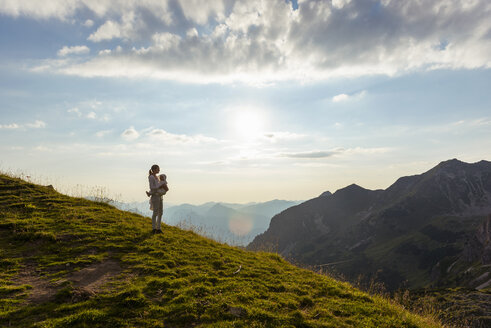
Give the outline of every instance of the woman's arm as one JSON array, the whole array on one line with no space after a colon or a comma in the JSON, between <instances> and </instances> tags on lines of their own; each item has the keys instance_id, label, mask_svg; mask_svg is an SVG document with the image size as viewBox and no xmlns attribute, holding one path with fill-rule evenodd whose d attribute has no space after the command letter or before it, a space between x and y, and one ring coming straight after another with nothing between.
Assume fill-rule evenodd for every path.
<instances>
[{"instance_id":1,"label":"woman's arm","mask_svg":"<svg viewBox=\"0 0 491 328\"><path fill-rule=\"evenodd\" d=\"M149 177L149 186L151 191L156 191L164 185L167 183L163 181L158 181L158 180L155 176L151 175Z\"/></svg>"}]
</instances>

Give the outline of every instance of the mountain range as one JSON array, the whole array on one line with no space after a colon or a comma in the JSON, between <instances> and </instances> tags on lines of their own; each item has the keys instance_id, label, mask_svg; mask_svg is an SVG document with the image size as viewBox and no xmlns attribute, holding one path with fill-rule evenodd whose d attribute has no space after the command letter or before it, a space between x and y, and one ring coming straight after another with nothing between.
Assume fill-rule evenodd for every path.
<instances>
[{"instance_id":1,"label":"mountain range","mask_svg":"<svg viewBox=\"0 0 491 328\"><path fill-rule=\"evenodd\" d=\"M333 194L327 193L288 209L273 217L269 227L264 233L257 236L247 247L253 250L273 250L294 262L325 269L343 276L349 280L382 281L390 291L402 287L414 288L429 287L450 287L461 286L483 290L491 286L491 162L483 161L471 164L454 159L439 164L427 172L418 175L402 177L385 190L369 190L353 184L339 190Z\"/></svg>"},{"instance_id":2,"label":"mountain range","mask_svg":"<svg viewBox=\"0 0 491 328\"><path fill-rule=\"evenodd\" d=\"M255 236L263 232L268 228L271 218L275 215L292 206L298 205L301 201L273 200L269 202L241 204L219 203L212 202L197 206L188 204L184 204L167 208L164 212L164 221L169 224L186 228L191 228L199 233L219 241L227 243L231 245L245 246L252 241Z\"/></svg>"},{"instance_id":3,"label":"mountain range","mask_svg":"<svg viewBox=\"0 0 491 328\"><path fill-rule=\"evenodd\" d=\"M245 246L251 242L255 236L263 232L268 228L271 218L275 215L292 206L298 205L302 201L272 200L265 202L240 204L234 203L209 202L201 205L182 204L178 205L164 206L164 210L163 221L167 224L193 230L200 234L221 242L225 242L231 245L241 246ZM149 209L148 201L127 203L111 200L107 200L108 203L120 209L146 216L151 217L152 213Z\"/></svg>"}]
</instances>

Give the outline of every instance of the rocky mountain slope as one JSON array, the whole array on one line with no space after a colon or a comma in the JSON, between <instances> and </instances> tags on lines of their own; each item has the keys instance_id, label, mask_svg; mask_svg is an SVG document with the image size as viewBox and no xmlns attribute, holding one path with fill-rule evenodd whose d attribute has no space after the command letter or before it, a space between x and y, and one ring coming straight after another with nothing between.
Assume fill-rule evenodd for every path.
<instances>
[{"instance_id":1,"label":"rocky mountain slope","mask_svg":"<svg viewBox=\"0 0 491 328\"><path fill-rule=\"evenodd\" d=\"M152 235L150 219L136 214L119 210L105 203L61 195L51 188L36 185L0 174L0 327L349 327L440 327L429 319L415 315L385 299L366 294L345 283L293 266L275 254L247 251L221 244L193 233L164 225L164 233Z\"/></svg>"},{"instance_id":2,"label":"rocky mountain slope","mask_svg":"<svg viewBox=\"0 0 491 328\"><path fill-rule=\"evenodd\" d=\"M287 210L273 218L267 231L255 238L248 248L274 250L286 257L301 263L323 266L354 280L361 276L367 280L375 278L383 282L391 290L404 286L412 288L431 286L464 286L472 288L487 288L491 283L489 260L490 253L489 216L491 212L491 162L483 161L471 165L454 159L441 163L424 174L400 178L386 190L368 190L354 185L338 190L334 194L313 199Z\"/></svg>"}]
</instances>

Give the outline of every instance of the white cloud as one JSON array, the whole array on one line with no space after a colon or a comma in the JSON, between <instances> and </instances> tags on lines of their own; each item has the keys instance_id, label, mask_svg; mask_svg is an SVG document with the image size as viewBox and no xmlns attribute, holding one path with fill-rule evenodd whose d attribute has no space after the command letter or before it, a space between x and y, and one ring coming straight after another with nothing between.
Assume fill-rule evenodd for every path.
<instances>
[{"instance_id":1,"label":"white cloud","mask_svg":"<svg viewBox=\"0 0 491 328\"><path fill-rule=\"evenodd\" d=\"M387 147L378 147L368 148L357 147L353 148L350 148L343 151L347 154L383 154L389 152L390 152L394 149Z\"/></svg>"},{"instance_id":2,"label":"white cloud","mask_svg":"<svg viewBox=\"0 0 491 328\"><path fill-rule=\"evenodd\" d=\"M99 51L99 54L100 56L107 55L111 54L112 51L109 49L106 49Z\"/></svg>"},{"instance_id":3,"label":"white cloud","mask_svg":"<svg viewBox=\"0 0 491 328\"><path fill-rule=\"evenodd\" d=\"M268 132L263 135L264 138L269 141L275 143L273 142L286 141L297 140L302 139L307 137L307 135L289 132Z\"/></svg>"},{"instance_id":4,"label":"white cloud","mask_svg":"<svg viewBox=\"0 0 491 328\"><path fill-rule=\"evenodd\" d=\"M34 148L34 150L42 152L53 152L53 149L45 146L43 145L39 145Z\"/></svg>"},{"instance_id":5,"label":"white cloud","mask_svg":"<svg viewBox=\"0 0 491 328\"><path fill-rule=\"evenodd\" d=\"M131 141L136 140L140 136L139 132L134 129L134 127L129 127L131 128L126 129L121 135L122 138L127 141Z\"/></svg>"},{"instance_id":6,"label":"white cloud","mask_svg":"<svg viewBox=\"0 0 491 328\"><path fill-rule=\"evenodd\" d=\"M336 150L322 151L308 151L304 152L286 153L282 153L279 155L280 157L297 158L314 159L331 157L340 153L344 151L341 149L334 149Z\"/></svg>"},{"instance_id":7,"label":"white cloud","mask_svg":"<svg viewBox=\"0 0 491 328\"><path fill-rule=\"evenodd\" d=\"M83 26L88 27L92 27L94 25L94 21L90 19L87 19L83 24Z\"/></svg>"},{"instance_id":8,"label":"white cloud","mask_svg":"<svg viewBox=\"0 0 491 328\"><path fill-rule=\"evenodd\" d=\"M20 124L14 123L2 125L0 125L0 129L12 129L10 130L19 129L27 129L25 128L32 129L44 128L46 127L46 123L45 122L40 120L36 120L36 121L32 123Z\"/></svg>"},{"instance_id":9,"label":"white cloud","mask_svg":"<svg viewBox=\"0 0 491 328\"><path fill-rule=\"evenodd\" d=\"M118 39L147 45L139 50L131 47L119 52L101 53L83 61L47 62L40 66L60 73L84 76L139 77L179 80L201 83L216 82L226 83L236 81L262 85L279 80L312 80L380 74L393 75L423 70L491 68L491 20L491 3L487 0L470 0L372 1L357 1L341 0L329 1L309 0L299 1L298 10L293 10L290 1L241 0L233 2L216 0L212 1L182 0L178 3L153 0L144 1L128 0L112 6L110 1L74 0L51 0L40 6L31 1L12 1L0 0L0 12L14 16L24 15L39 18L55 17L61 19L73 18L80 11L89 11L105 22L87 38L95 42Z\"/></svg>"},{"instance_id":10,"label":"white cloud","mask_svg":"<svg viewBox=\"0 0 491 328\"><path fill-rule=\"evenodd\" d=\"M140 35L140 30L145 30L146 28L145 22L143 18L138 15L132 10L123 13L119 22L112 20L108 20L102 25L93 33L86 39L93 42L109 41L113 39L136 40Z\"/></svg>"},{"instance_id":11,"label":"white cloud","mask_svg":"<svg viewBox=\"0 0 491 328\"><path fill-rule=\"evenodd\" d=\"M0 123L0 129L18 129L22 127L16 123L10 123L12 124L7 124L1 125Z\"/></svg>"},{"instance_id":12,"label":"white cloud","mask_svg":"<svg viewBox=\"0 0 491 328\"><path fill-rule=\"evenodd\" d=\"M31 123L27 123L26 126L28 128L42 128L46 127L46 123L44 121L36 120L35 122Z\"/></svg>"},{"instance_id":13,"label":"white cloud","mask_svg":"<svg viewBox=\"0 0 491 328\"><path fill-rule=\"evenodd\" d=\"M95 136L96 136L100 138L101 138L107 135L113 131L109 130L102 130L97 132L96 131Z\"/></svg>"},{"instance_id":14,"label":"white cloud","mask_svg":"<svg viewBox=\"0 0 491 328\"><path fill-rule=\"evenodd\" d=\"M327 158L340 155L364 155L383 154L391 151L391 148L383 147L368 148L358 147L353 148L337 148L329 150L319 151L318 150L312 151L297 152L287 153L280 153L279 156L282 157L294 158L305 159L314 159Z\"/></svg>"},{"instance_id":15,"label":"white cloud","mask_svg":"<svg viewBox=\"0 0 491 328\"><path fill-rule=\"evenodd\" d=\"M73 54L85 54L90 52L90 50L87 46L83 45L84 46L70 46L72 47L65 46L57 52L58 56L65 56Z\"/></svg>"},{"instance_id":16,"label":"white cloud","mask_svg":"<svg viewBox=\"0 0 491 328\"><path fill-rule=\"evenodd\" d=\"M73 113L77 115L79 117L81 117L82 113L80 111L77 107L73 107L75 108L71 108L66 111L69 113Z\"/></svg>"},{"instance_id":17,"label":"white cloud","mask_svg":"<svg viewBox=\"0 0 491 328\"><path fill-rule=\"evenodd\" d=\"M42 7L37 1L27 0L0 0L0 13L6 14L14 17L23 16L31 17L37 19L48 19L53 18L65 21L76 16L78 11L86 11L91 13L98 17L112 16L121 16L128 12L135 11L136 9L147 10L163 21L169 23L172 15L168 7L168 1L162 0L149 0L145 1L137 0L127 0L118 2L116 6L113 1L103 0L44 0ZM90 25L92 20L88 19L89 23L85 22L85 24Z\"/></svg>"},{"instance_id":18,"label":"white cloud","mask_svg":"<svg viewBox=\"0 0 491 328\"><path fill-rule=\"evenodd\" d=\"M192 28L190 29L186 32L186 36L189 38L198 37L199 35L199 34L196 28Z\"/></svg>"},{"instance_id":19,"label":"white cloud","mask_svg":"<svg viewBox=\"0 0 491 328\"><path fill-rule=\"evenodd\" d=\"M209 0L205 1L199 0L180 0L179 2L183 10L184 15L190 20L198 24L203 25L207 23L210 18L220 20L223 16L225 9L225 1L219 0Z\"/></svg>"},{"instance_id":20,"label":"white cloud","mask_svg":"<svg viewBox=\"0 0 491 328\"><path fill-rule=\"evenodd\" d=\"M178 35L165 32L167 33L158 33L153 35L152 38L154 42L154 46L153 48L162 51L170 50L179 46L181 39ZM148 51L152 50L152 48L147 48L146 50Z\"/></svg>"},{"instance_id":21,"label":"white cloud","mask_svg":"<svg viewBox=\"0 0 491 328\"><path fill-rule=\"evenodd\" d=\"M121 38L123 36L121 25L113 21L109 20L110 21L107 21L101 26L97 29L97 31L92 34L88 37L88 40L95 42L99 42L105 40L109 40L113 38Z\"/></svg>"},{"instance_id":22,"label":"white cloud","mask_svg":"<svg viewBox=\"0 0 491 328\"><path fill-rule=\"evenodd\" d=\"M334 103L340 102L344 102L350 100L360 99L364 97L367 93L365 90L363 91L349 95L347 94L339 94L335 96L332 98L332 102L336 102Z\"/></svg>"},{"instance_id":23,"label":"white cloud","mask_svg":"<svg viewBox=\"0 0 491 328\"><path fill-rule=\"evenodd\" d=\"M334 96L332 99L333 102L340 102L345 101L349 99L349 96L346 94L341 94Z\"/></svg>"},{"instance_id":24,"label":"white cloud","mask_svg":"<svg viewBox=\"0 0 491 328\"><path fill-rule=\"evenodd\" d=\"M109 104L93 99L95 100L88 100L77 103L76 106L71 108L66 111L69 113L74 114L81 118L82 117L87 118L85 119L104 121L106 122L111 120L111 115L107 113L109 107L113 106L113 104ZM117 107L112 110L115 112L121 110L120 107Z\"/></svg>"},{"instance_id":25,"label":"white cloud","mask_svg":"<svg viewBox=\"0 0 491 328\"><path fill-rule=\"evenodd\" d=\"M219 142L217 139L201 135L192 136L181 134L176 134L170 133L162 129L152 129L145 134L151 139L172 144L196 144L211 143L215 143Z\"/></svg>"},{"instance_id":26,"label":"white cloud","mask_svg":"<svg viewBox=\"0 0 491 328\"><path fill-rule=\"evenodd\" d=\"M42 6L38 1L20 0L0 0L0 12L9 15L16 17L21 16L26 16L41 19L47 19L53 17L64 20L74 14L75 10L79 7L78 1L70 0L56 0L44 1Z\"/></svg>"},{"instance_id":27,"label":"white cloud","mask_svg":"<svg viewBox=\"0 0 491 328\"><path fill-rule=\"evenodd\" d=\"M478 127L488 126L491 126L491 119L489 118L478 118L480 119L476 119L472 120L469 122L467 123L471 126Z\"/></svg>"},{"instance_id":28,"label":"white cloud","mask_svg":"<svg viewBox=\"0 0 491 328\"><path fill-rule=\"evenodd\" d=\"M332 6L337 9L342 9L343 7L351 2L351 0L332 0Z\"/></svg>"}]
</instances>

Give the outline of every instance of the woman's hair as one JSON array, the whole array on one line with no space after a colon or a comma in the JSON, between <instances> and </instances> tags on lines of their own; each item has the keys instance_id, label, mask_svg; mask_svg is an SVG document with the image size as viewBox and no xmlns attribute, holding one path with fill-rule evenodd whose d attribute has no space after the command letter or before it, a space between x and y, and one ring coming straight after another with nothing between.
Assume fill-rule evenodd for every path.
<instances>
[{"instance_id":1,"label":"woman's hair","mask_svg":"<svg viewBox=\"0 0 491 328\"><path fill-rule=\"evenodd\" d=\"M159 166L155 164L154 164L149 171L149 175L153 175L155 172L155 171L159 169Z\"/></svg>"}]
</instances>

